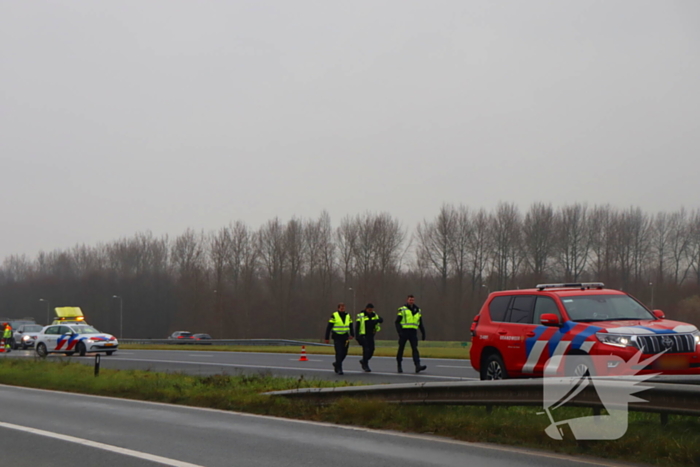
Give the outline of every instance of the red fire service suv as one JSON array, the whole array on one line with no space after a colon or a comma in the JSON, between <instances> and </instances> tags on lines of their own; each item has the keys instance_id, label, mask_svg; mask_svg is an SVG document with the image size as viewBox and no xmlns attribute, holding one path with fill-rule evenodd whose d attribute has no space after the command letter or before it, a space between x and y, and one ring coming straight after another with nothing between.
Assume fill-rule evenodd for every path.
<instances>
[{"instance_id":1,"label":"red fire service suv","mask_svg":"<svg viewBox=\"0 0 700 467\"><path fill-rule=\"evenodd\" d=\"M621 360L611 357L604 368L599 365L602 360L591 356L617 356L625 362L636 362L635 357L643 364L636 367L635 373L700 374L700 333L694 325L665 319L664 313L660 310L651 311L630 295L622 291L604 288L603 283L578 283L574 284L541 284L532 289L492 292L471 325L472 344L470 352L471 363L484 380L551 375L549 363L575 355L579 366L569 368L562 364L555 374L577 376L587 373L594 375L614 374L614 368ZM596 362L589 368L581 363L581 358Z\"/></svg>"}]
</instances>

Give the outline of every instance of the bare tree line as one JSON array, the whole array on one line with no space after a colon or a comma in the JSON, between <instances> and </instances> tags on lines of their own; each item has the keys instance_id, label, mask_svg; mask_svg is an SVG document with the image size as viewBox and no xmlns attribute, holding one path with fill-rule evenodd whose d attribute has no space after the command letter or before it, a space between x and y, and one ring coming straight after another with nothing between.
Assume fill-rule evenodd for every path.
<instances>
[{"instance_id":1,"label":"bare tree line","mask_svg":"<svg viewBox=\"0 0 700 467\"><path fill-rule=\"evenodd\" d=\"M618 209L607 205L590 207L579 203L556 208L549 204L535 203L524 213L513 203L501 203L492 211L445 204L434 218L422 221L412 233L388 213L368 213L343 218L335 229L327 212L314 219L270 220L256 230L239 220L208 234L189 229L175 238L155 237L149 232L94 246L80 245L65 251L42 252L32 259L20 254L7 257L0 268L0 315L17 317L31 315L44 322L46 300L53 306L81 305L94 326L117 334L119 306L113 295L122 296L124 307L124 335L131 337L164 337L174 330L186 329L228 338L281 337L321 337L328 316L340 300L355 312L371 301L381 314L392 316L408 292L416 295L425 312L429 338L467 340L469 323L490 290L531 287L540 282L603 281L610 287L626 290L648 305L663 309L671 317L700 324L700 210L646 213L639 208ZM394 330L387 326L383 337L394 339Z\"/></svg>"}]
</instances>

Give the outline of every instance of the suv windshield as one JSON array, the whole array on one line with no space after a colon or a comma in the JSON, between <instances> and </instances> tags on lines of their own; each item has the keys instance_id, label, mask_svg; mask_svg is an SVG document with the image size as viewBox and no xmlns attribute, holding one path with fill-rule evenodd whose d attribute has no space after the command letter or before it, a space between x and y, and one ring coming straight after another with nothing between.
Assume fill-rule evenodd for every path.
<instances>
[{"instance_id":1,"label":"suv windshield","mask_svg":"<svg viewBox=\"0 0 700 467\"><path fill-rule=\"evenodd\" d=\"M28 325L30 326L25 325L20 329L24 332L37 332L41 331L43 327L40 325Z\"/></svg>"},{"instance_id":2,"label":"suv windshield","mask_svg":"<svg viewBox=\"0 0 700 467\"><path fill-rule=\"evenodd\" d=\"M586 296L577 296L563 297L562 301L571 320L579 322L594 321L621 320L653 320L657 318L638 302L632 298L626 295L588 295Z\"/></svg>"}]
</instances>

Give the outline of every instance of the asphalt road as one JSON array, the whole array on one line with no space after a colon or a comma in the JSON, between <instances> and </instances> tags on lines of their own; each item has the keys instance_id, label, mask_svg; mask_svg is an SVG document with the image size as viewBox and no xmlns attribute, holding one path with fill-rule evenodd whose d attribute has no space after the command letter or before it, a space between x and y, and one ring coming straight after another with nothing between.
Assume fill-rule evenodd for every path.
<instances>
[{"instance_id":1,"label":"asphalt road","mask_svg":"<svg viewBox=\"0 0 700 467\"><path fill-rule=\"evenodd\" d=\"M478 379L479 375L471 366L469 360L443 359L422 359L422 363L428 366L427 370L419 374L414 373L414 366L410 357L403 362L405 373L400 374L396 373L396 359L389 357L374 357L370 362L372 373L362 372L358 356L349 356L344 363L344 376L335 375L332 367L333 355L307 355L308 361L299 361L301 353L265 353L177 350L132 350L126 349L117 351L113 356L101 356L101 368L138 369L165 372L178 372L201 375L222 374L257 373L264 372L279 376L299 377L321 379L339 379L370 384L453 381ZM95 355L66 357L61 354L51 354L48 359L70 359L93 365ZM11 352L7 357L24 358L36 358L33 350Z\"/></svg>"},{"instance_id":2,"label":"asphalt road","mask_svg":"<svg viewBox=\"0 0 700 467\"><path fill-rule=\"evenodd\" d=\"M465 443L425 436L411 435L205 409L13 387L0 385L0 443L3 453L3 465L48 465L59 467L86 465L142 467L158 465L185 467L208 466L294 467L299 466L369 467L482 466L496 467L525 466L535 467L613 465L619 464L496 446Z\"/></svg>"}]
</instances>

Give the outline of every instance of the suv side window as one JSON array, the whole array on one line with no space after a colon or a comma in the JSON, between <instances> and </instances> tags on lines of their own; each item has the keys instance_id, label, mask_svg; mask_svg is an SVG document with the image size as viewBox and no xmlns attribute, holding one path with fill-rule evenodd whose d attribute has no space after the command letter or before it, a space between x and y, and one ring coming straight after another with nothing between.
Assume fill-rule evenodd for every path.
<instances>
[{"instance_id":1,"label":"suv side window","mask_svg":"<svg viewBox=\"0 0 700 467\"><path fill-rule=\"evenodd\" d=\"M71 329L67 326L60 326L59 330L59 334L64 335L64 334L73 333Z\"/></svg>"},{"instance_id":2,"label":"suv side window","mask_svg":"<svg viewBox=\"0 0 700 467\"><path fill-rule=\"evenodd\" d=\"M506 312L512 296L498 296L493 299L489 305L489 312L491 321L497 322L501 322L505 321Z\"/></svg>"},{"instance_id":3,"label":"suv side window","mask_svg":"<svg viewBox=\"0 0 700 467\"><path fill-rule=\"evenodd\" d=\"M50 327L49 327L45 330L44 334L51 335L59 334L58 333L59 326L52 326Z\"/></svg>"},{"instance_id":4,"label":"suv side window","mask_svg":"<svg viewBox=\"0 0 700 467\"><path fill-rule=\"evenodd\" d=\"M508 321L513 323L528 324L532 323L532 313L533 307L536 297L534 296L515 296L513 301L508 319Z\"/></svg>"},{"instance_id":5,"label":"suv side window","mask_svg":"<svg viewBox=\"0 0 700 467\"><path fill-rule=\"evenodd\" d=\"M534 319L534 324L541 324L540 319L542 314L549 313L557 315L561 322L561 315L555 301L551 297L538 296L535 306Z\"/></svg>"}]
</instances>

